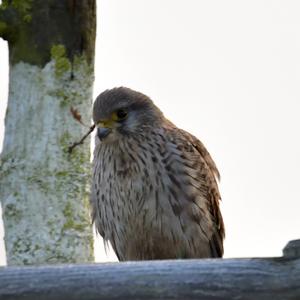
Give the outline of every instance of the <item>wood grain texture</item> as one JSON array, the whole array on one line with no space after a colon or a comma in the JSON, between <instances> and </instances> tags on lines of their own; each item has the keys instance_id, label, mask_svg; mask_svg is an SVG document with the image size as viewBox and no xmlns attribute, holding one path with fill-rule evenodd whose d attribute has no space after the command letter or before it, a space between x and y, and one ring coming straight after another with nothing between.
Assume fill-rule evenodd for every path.
<instances>
[{"instance_id":1,"label":"wood grain texture","mask_svg":"<svg viewBox=\"0 0 300 300\"><path fill-rule=\"evenodd\" d=\"M300 259L276 258L256 258L254 259L216 259L194 260L156 261L133 262L101 264L79 265L65 265L30 267L6 267L0 268L0 299L58 300L63 299L75 300L114 299L196 299L215 300L219 299L292 300L300 299Z\"/></svg>"}]
</instances>

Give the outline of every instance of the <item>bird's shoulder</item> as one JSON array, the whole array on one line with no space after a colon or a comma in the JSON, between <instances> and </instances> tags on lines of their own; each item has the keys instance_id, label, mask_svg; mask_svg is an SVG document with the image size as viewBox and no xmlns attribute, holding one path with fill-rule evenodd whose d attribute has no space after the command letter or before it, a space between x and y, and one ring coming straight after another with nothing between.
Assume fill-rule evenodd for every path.
<instances>
[{"instance_id":1,"label":"bird's shoulder","mask_svg":"<svg viewBox=\"0 0 300 300\"><path fill-rule=\"evenodd\" d=\"M196 137L190 133L173 125L172 123L168 122L164 129L166 130L167 134L171 139L172 142L176 144L178 149L179 149L183 152L190 153L195 153L198 157L200 163L204 162L208 168L210 173L216 180L220 181L220 174L216 165L210 154L202 142Z\"/></svg>"}]
</instances>

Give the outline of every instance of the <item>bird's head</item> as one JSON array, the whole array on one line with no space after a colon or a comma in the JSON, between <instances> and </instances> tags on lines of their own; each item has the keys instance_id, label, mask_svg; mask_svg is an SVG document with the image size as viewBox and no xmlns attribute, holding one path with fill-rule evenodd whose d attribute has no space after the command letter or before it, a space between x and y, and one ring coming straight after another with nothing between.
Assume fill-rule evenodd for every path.
<instances>
[{"instance_id":1,"label":"bird's head","mask_svg":"<svg viewBox=\"0 0 300 300\"><path fill-rule=\"evenodd\" d=\"M94 123L97 127L97 134L101 141L114 141L125 136L135 135L150 127L157 126L161 121L163 117L162 113L154 104L150 98L143 94L125 87L121 87L107 90L102 93L96 98L93 108L93 117Z\"/></svg>"}]
</instances>

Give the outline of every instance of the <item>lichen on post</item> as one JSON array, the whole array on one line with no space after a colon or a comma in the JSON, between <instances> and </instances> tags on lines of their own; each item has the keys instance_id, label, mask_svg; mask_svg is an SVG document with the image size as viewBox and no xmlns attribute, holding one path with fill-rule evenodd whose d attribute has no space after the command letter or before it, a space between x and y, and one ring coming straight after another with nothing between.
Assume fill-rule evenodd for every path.
<instances>
[{"instance_id":1,"label":"lichen on post","mask_svg":"<svg viewBox=\"0 0 300 300\"><path fill-rule=\"evenodd\" d=\"M89 209L90 147L88 142L77 148L70 155L68 148L72 142L85 134L86 128L73 117L71 110L75 109L80 113L83 123L89 125L90 121L94 72L94 58L96 15L95 0L79 1L12 0L3 2L0 9L0 36L8 41L10 70L9 79L9 96L5 124L5 134L0 169L0 199L2 204L7 262L12 265L93 261L93 237Z\"/></svg>"}]
</instances>

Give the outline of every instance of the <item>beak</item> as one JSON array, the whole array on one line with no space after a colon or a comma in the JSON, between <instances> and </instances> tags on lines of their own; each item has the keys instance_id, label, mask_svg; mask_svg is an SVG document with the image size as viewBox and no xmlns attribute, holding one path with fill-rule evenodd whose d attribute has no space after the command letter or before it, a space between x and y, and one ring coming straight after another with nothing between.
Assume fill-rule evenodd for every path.
<instances>
[{"instance_id":1,"label":"beak","mask_svg":"<svg viewBox=\"0 0 300 300\"><path fill-rule=\"evenodd\" d=\"M100 140L102 140L106 137L108 136L111 131L111 129L110 128L102 127L98 127L97 132L97 134Z\"/></svg>"}]
</instances>

